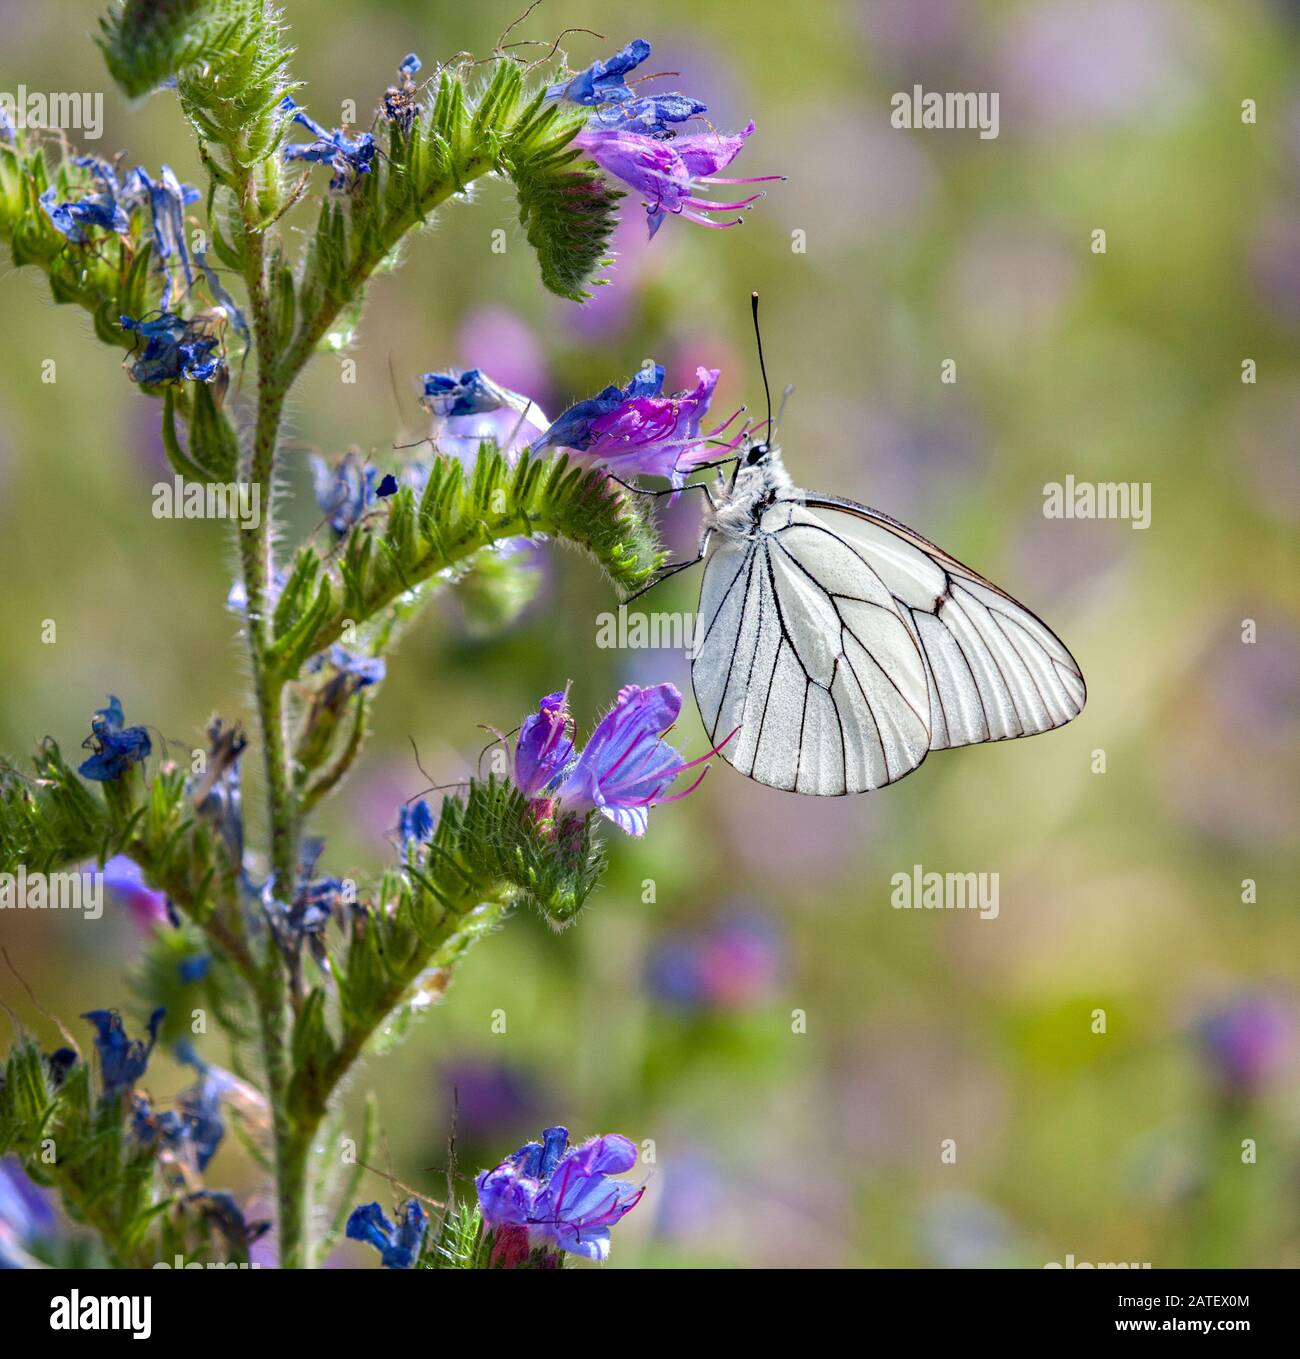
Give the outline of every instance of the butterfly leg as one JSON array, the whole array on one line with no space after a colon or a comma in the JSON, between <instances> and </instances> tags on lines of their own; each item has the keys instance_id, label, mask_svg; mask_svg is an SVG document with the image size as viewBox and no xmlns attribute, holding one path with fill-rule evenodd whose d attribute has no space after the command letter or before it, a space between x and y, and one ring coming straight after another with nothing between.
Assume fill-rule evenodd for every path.
<instances>
[{"instance_id":1,"label":"butterfly leg","mask_svg":"<svg viewBox=\"0 0 1300 1359\"><path fill-rule=\"evenodd\" d=\"M695 558L673 564L660 569L652 580L622 601L622 605L628 604L661 583L672 575L698 565L705 557L709 541L714 530L710 527L705 532L701 540L698 553Z\"/></svg>"},{"instance_id":2,"label":"butterfly leg","mask_svg":"<svg viewBox=\"0 0 1300 1359\"><path fill-rule=\"evenodd\" d=\"M613 473L606 470L606 476L611 480L631 493L641 495L650 498L657 498L667 495L678 495L690 490L702 490L709 502L711 507L716 507L707 483L689 483L680 487L670 487L658 490L649 490L635 485L624 480Z\"/></svg>"}]
</instances>

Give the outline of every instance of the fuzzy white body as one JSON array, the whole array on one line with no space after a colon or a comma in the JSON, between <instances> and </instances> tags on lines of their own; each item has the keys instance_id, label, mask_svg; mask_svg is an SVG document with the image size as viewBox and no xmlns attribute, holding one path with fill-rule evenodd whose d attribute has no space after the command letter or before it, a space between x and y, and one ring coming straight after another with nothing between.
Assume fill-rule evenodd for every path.
<instances>
[{"instance_id":1,"label":"fuzzy white body","mask_svg":"<svg viewBox=\"0 0 1300 1359\"><path fill-rule=\"evenodd\" d=\"M762 510L779 499L798 498L799 494L783 465L779 448L771 447L762 461L752 465L741 465L736 474L734 486L720 477L713 498L703 522L705 536L714 531L724 540L748 540L761 531Z\"/></svg>"}]
</instances>

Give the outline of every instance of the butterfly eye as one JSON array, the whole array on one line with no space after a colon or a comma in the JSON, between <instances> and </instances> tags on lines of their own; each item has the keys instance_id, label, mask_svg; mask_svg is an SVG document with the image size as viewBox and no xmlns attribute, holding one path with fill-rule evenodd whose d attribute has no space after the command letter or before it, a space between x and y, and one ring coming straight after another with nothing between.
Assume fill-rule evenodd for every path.
<instances>
[{"instance_id":1,"label":"butterfly eye","mask_svg":"<svg viewBox=\"0 0 1300 1359\"><path fill-rule=\"evenodd\" d=\"M746 466L753 466L763 460L767 455L769 450L768 446L765 442L753 445L748 451L746 458Z\"/></svg>"}]
</instances>

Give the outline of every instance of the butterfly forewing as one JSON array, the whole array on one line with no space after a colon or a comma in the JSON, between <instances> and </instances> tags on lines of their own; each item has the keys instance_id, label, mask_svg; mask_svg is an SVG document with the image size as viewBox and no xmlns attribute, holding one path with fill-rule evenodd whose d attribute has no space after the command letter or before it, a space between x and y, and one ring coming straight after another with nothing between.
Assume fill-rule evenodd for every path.
<instances>
[{"instance_id":1,"label":"butterfly forewing","mask_svg":"<svg viewBox=\"0 0 1300 1359\"><path fill-rule=\"evenodd\" d=\"M1011 596L938 547L890 517L850 501L809 493L806 504L831 533L851 547L883 582L909 626L923 655L929 688L931 748L935 750L1042 733L1063 725L1081 713L1087 692L1079 666L1065 646L1045 624Z\"/></svg>"},{"instance_id":2,"label":"butterfly forewing","mask_svg":"<svg viewBox=\"0 0 1300 1359\"><path fill-rule=\"evenodd\" d=\"M715 743L739 728L721 752L739 771L769 786L815 795L836 795L881 787L916 769L930 748L928 682L919 646L884 585L857 551L794 501L781 501L764 515L761 532L749 540L725 542L708 557L701 593L702 642L693 661L692 680L702 718Z\"/></svg>"}]
</instances>

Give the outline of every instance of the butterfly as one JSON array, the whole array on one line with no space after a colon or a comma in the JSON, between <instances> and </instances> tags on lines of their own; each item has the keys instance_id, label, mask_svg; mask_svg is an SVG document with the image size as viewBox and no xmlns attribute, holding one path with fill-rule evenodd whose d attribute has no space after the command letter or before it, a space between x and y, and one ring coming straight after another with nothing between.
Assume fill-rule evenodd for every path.
<instances>
[{"instance_id":1,"label":"butterfly","mask_svg":"<svg viewBox=\"0 0 1300 1359\"><path fill-rule=\"evenodd\" d=\"M931 751L1038 734L1070 723L1083 710L1087 690L1079 665L1052 630L1007 592L889 515L843 498L798 489L785 469L779 448L765 439L748 446L728 482L721 478L709 498L697 561L705 561L692 662L692 686L704 726L723 757L742 774L774 788L823 797L863 792L890 785L918 768Z\"/></svg>"}]
</instances>

